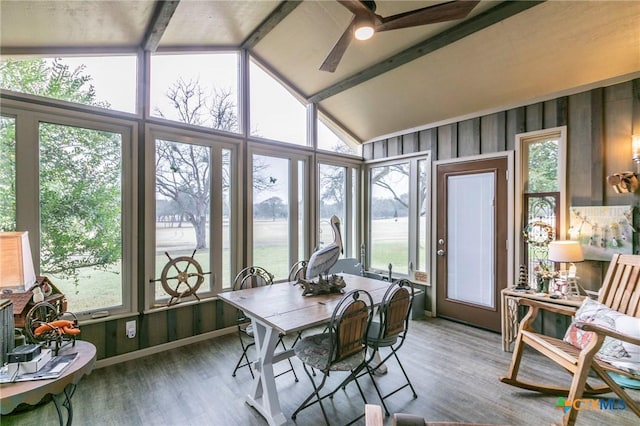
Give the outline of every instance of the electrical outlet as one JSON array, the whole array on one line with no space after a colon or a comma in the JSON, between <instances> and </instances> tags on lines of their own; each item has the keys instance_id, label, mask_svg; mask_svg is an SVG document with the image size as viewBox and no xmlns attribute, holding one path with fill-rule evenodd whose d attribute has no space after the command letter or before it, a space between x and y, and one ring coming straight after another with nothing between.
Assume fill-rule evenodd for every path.
<instances>
[{"instance_id":1,"label":"electrical outlet","mask_svg":"<svg viewBox=\"0 0 640 426\"><path fill-rule=\"evenodd\" d=\"M137 321L133 320L131 321L127 321L126 324L126 334L128 338L134 338L136 335L136 322Z\"/></svg>"}]
</instances>

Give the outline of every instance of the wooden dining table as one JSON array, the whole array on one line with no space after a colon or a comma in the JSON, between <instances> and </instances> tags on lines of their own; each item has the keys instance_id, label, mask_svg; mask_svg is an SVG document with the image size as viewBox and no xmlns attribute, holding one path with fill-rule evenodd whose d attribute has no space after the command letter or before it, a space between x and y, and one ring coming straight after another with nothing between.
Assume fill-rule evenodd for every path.
<instances>
[{"instance_id":1,"label":"wooden dining table","mask_svg":"<svg viewBox=\"0 0 640 426\"><path fill-rule=\"evenodd\" d=\"M344 295L340 293L335 293L311 296L302 296L303 288L291 282L229 292L219 294L220 298L234 307L242 310L252 321L257 355L255 365L257 373L245 401L257 410L267 421L270 426L284 425L287 421L281 409L276 386L273 365L294 355L292 349L275 353L280 334L286 335L323 324L329 321L335 307ZM375 306L380 303L390 282L348 274L341 274L346 284L344 293L355 289L364 290L371 294Z\"/></svg>"}]
</instances>

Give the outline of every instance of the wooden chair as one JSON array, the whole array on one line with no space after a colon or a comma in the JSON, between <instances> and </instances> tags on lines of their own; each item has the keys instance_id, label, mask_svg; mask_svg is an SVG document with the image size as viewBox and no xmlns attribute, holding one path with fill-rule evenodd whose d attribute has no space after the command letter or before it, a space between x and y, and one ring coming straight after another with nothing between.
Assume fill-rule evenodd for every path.
<instances>
[{"instance_id":1,"label":"wooden chair","mask_svg":"<svg viewBox=\"0 0 640 426\"><path fill-rule=\"evenodd\" d=\"M242 349L242 353L231 375L235 378L237 370L243 367L247 366L253 379L254 377L253 369L247 353L249 348L255 345L253 333L253 327L243 311L237 310L237 322L236 322L238 334ZM256 266L253 266L242 269L234 278L233 291L270 285L273 285L273 275L261 267ZM278 374L276 377L289 372L293 373L296 382L298 382L297 376L290 359L287 359L290 365L289 369ZM287 348L281 335L278 343L286 352ZM248 343L244 340L248 338Z\"/></svg>"},{"instance_id":2,"label":"wooden chair","mask_svg":"<svg viewBox=\"0 0 640 426\"><path fill-rule=\"evenodd\" d=\"M341 385L331 392L322 396L320 394L331 371L345 371L350 373L343 383L347 383L352 380L357 381L357 376L366 367L366 349L365 338L371 322L373 306L371 295L367 292L362 290L353 290L344 295L335 308L326 332L304 337L294 348L296 356L300 359L313 387L313 391L298 407L291 416L294 421L300 411L314 404L319 403L326 423L330 424L322 402L327 397L332 396ZM323 376L318 385L313 377L312 370L318 370ZM366 399L358 383L360 394L366 405Z\"/></svg>"},{"instance_id":3,"label":"wooden chair","mask_svg":"<svg viewBox=\"0 0 640 426\"><path fill-rule=\"evenodd\" d=\"M520 299L518 303L529 306L529 310L520 323L510 367L507 377L500 377L502 382L525 389L555 395L566 395L570 406L566 406L563 425L574 425L579 411L572 402L588 396L611 392L615 392L634 413L640 417L640 407L608 373L614 373L627 377L638 377L613 365L609 362L605 362L598 353L607 336L634 345L640 345L640 339L591 322L574 321L574 325L581 330L593 333L585 342L581 349L565 341L540 334L534 330L532 324L540 309L571 316L575 314L574 310L527 299ZM633 321L640 316L640 255L623 255L615 254L611 261L598 297L598 302L606 307L600 311L620 313L632 318L624 318ZM573 374L573 379L569 388L550 385L542 385L518 380L517 376L525 344L546 356ZM594 372L606 384L593 386L586 382L590 371Z\"/></svg>"}]
</instances>

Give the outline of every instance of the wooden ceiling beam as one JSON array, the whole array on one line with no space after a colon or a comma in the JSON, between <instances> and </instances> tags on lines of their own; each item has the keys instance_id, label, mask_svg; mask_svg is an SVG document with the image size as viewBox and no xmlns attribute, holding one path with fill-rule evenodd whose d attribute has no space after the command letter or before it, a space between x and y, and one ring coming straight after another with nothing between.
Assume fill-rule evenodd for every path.
<instances>
[{"instance_id":1,"label":"wooden ceiling beam","mask_svg":"<svg viewBox=\"0 0 640 426\"><path fill-rule=\"evenodd\" d=\"M252 32L240 46L241 49L251 49L265 36L273 29L295 9L302 3L302 0L282 1L264 21Z\"/></svg>"},{"instance_id":2,"label":"wooden ceiling beam","mask_svg":"<svg viewBox=\"0 0 640 426\"><path fill-rule=\"evenodd\" d=\"M316 93L307 98L308 102L318 103L323 100L354 87L398 67L446 46L472 34L546 1L506 1L439 34L414 45L395 55L375 64L370 67Z\"/></svg>"},{"instance_id":3,"label":"wooden ceiling beam","mask_svg":"<svg viewBox=\"0 0 640 426\"><path fill-rule=\"evenodd\" d=\"M165 1L157 1L153 15L141 44L145 51L154 52L156 51L163 35L180 1L181 0Z\"/></svg>"}]
</instances>

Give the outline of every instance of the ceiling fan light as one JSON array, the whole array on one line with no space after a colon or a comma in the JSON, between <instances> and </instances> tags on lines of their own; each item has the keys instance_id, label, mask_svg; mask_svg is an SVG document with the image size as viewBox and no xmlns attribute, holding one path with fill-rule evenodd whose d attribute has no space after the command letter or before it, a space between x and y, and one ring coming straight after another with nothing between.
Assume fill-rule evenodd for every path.
<instances>
[{"instance_id":1,"label":"ceiling fan light","mask_svg":"<svg viewBox=\"0 0 640 426\"><path fill-rule=\"evenodd\" d=\"M361 40L366 40L370 39L373 35L374 31L373 27L369 26L364 26L362 27L356 28L355 33L354 31L355 37L356 39Z\"/></svg>"},{"instance_id":2,"label":"ceiling fan light","mask_svg":"<svg viewBox=\"0 0 640 426\"><path fill-rule=\"evenodd\" d=\"M354 37L358 40L366 40L370 39L373 35L375 31L374 29L374 25L371 19L367 16L361 16L356 18L354 29Z\"/></svg>"}]
</instances>

